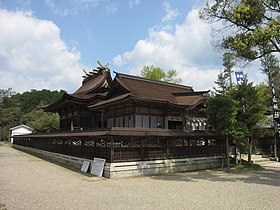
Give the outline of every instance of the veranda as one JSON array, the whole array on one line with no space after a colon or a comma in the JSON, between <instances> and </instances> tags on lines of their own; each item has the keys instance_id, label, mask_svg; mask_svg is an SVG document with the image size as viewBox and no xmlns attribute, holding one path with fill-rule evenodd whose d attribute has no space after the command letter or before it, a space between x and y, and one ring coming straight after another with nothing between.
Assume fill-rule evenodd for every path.
<instances>
[{"instance_id":1,"label":"veranda","mask_svg":"<svg viewBox=\"0 0 280 210\"><path fill-rule=\"evenodd\" d=\"M193 132L189 133L183 132L171 132L167 130L159 129L143 129L110 128L102 130L40 134L35 134L15 137L14 142L14 147L21 150L26 151L33 149L37 151L46 151L55 154L60 154L70 156L69 160L76 156L79 160L92 160L96 157L105 159L106 161L104 176L111 178L127 176L144 175L203 169L220 167L225 156L225 151L224 138L213 132Z\"/></svg>"}]
</instances>

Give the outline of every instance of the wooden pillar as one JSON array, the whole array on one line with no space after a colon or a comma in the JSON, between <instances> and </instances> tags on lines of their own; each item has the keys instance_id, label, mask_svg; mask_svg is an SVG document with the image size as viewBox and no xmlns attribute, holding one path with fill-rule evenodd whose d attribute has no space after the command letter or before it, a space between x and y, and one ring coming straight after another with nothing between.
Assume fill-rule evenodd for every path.
<instances>
[{"instance_id":1,"label":"wooden pillar","mask_svg":"<svg viewBox=\"0 0 280 210\"><path fill-rule=\"evenodd\" d=\"M114 112L113 116L114 114L113 119L113 126L111 127L116 127L116 108L114 106Z\"/></svg>"},{"instance_id":2,"label":"wooden pillar","mask_svg":"<svg viewBox=\"0 0 280 210\"><path fill-rule=\"evenodd\" d=\"M169 116L165 115L165 120L164 118L165 122L164 121L165 125L164 129L168 129L168 117Z\"/></svg>"},{"instance_id":3,"label":"wooden pillar","mask_svg":"<svg viewBox=\"0 0 280 210\"><path fill-rule=\"evenodd\" d=\"M121 127L125 127L125 113L124 115L125 111L125 106L123 106L122 111L122 119L123 123L122 121L123 126Z\"/></svg>"},{"instance_id":4,"label":"wooden pillar","mask_svg":"<svg viewBox=\"0 0 280 210\"><path fill-rule=\"evenodd\" d=\"M143 140L144 142L144 137L143 136L139 138L141 138L141 160L144 160L144 144Z\"/></svg>"},{"instance_id":5,"label":"wooden pillar","mask_svg":"<svg viewBox=\"0 0 280 210\"><path fill-rule=\"evenodd\" d=\"M182 110L182 123L183 131L186 131L186 110L184 107Z\"/></svg>"},{"instance_id":6,"label":"wooden pillar","mask_svg":"<svg viewBox=\"0 0 280 210\"><path fill-rule=\"evenodd\" d=\"M114 162L114 144L113 137L110 137L110 155L109 153L110 159L110 163Z\"/></svg>"},{"instance_id":7,"label":"wooden pillar","mask_svg":"<svg viewBox=\"0 0 280 210\"><path fill-rule=\"evenodd\" d=\"M134 105L134 109L133 120L133 127L136 128L136 106L137 105L133 104Z\"/></svg>"},{"instance_id":8,"label":"wooden pillar","mask_svg":"<svg viewBox=\"0 0 280 210\"><path fill-rule=\"evenodd\" d=\"M104 110L101 110L101 128L104 128Z\"/></svg>"},{"instance_id":9,"label":"wooden pillar","mask_svg":"<svg viewBox=\"0 0 280 210\"><path fill-rule=\"evenodd\" d=\"M72 144L73 139L71 137L70 140L70 150L68 155L69 155L73 156L73 144L72 146L73 142Z\"/></svg>"},{"instance_id":10,"label":"wooden pillar","mask_svg":"<svg viewBox=\"0 0 280 210\"><path fill-rule=\"evenodd\" d=\"M170 143L170 142L172 138L167 138L166 142L166 146L167 158L170 158L170 152L169 148L171 144ZM166 138L166 137L165 136L165 138Z\"/></svg>"},{"instance_id":11,"label":"wooden pillar","mask_svg":"<svg viewBox=\"0 0 280 210\"><path fill-rule=\"evenodd\" d=\"M97 148L95 147L97 147L96 140L98 139L94 138L93 141L94 141L94 145L93 152L92 156L95 157L96 155ZM92 136L91 138L93 138Z\"/></svg>"},{"instance_id":12,"label":"wooden pillar","mask_svg":"<svg viewBox=\"0 0 280 210\"><path fill-rule=\"evenodd\" d=\"M84 141L83 137L80 137L80 139L81 143L79 152L80 154L79 155L80 157L84 157Z\"/></svg>"},{"instance_id":13,"label":"wooden pillar","mask_svg":"<svg viewBox=\"0 0 280 210\"><path fill-rule=\"evenodd\" d=\"M151 105L149 105L149 128L151 128Z\"/></svg>"}]
</instances>

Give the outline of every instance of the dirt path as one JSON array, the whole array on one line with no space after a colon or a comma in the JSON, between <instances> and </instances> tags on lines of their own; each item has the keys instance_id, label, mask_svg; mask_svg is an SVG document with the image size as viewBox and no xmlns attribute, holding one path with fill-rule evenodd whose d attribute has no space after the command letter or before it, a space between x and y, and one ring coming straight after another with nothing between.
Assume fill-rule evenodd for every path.
<instances>
[{"instance_id":1,"label":"dirt path","mask_svg":"<svg viewBox=\"0 0 280 210\"><path fill-rule=\"evenodd\" d=\"M207 171L187 173L180 173L162 176L142 177L114 180L86 176L40 159L30 155L13 149L0 143L0 210L5 209L14 210L25 209L128 209L271 209L279 209L280 203L280 163L270 164L266 170L237 173L233 172L228 174L220 171Z\"/></svg>"}]
</instances>

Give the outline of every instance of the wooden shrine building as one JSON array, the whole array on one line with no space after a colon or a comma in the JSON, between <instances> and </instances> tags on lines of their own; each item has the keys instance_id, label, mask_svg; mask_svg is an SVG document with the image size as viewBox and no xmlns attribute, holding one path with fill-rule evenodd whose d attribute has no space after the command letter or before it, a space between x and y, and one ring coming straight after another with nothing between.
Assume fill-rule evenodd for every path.
<instances>
[{"instance_id":1,"label":"wooden shrine building","mask_svg":"<svg viewBox=\"0 0 280 210\"><path fill-rule=\"evenodd\" d=\"M72 94L65 93L61 99L54 103L44 108L45 111L59 113L60 117L60 130L88 130L98 128L125 127L126 128L155 128L177 130L188 131L199 130L203 131L208 129L207 120L203 112L207 102L207 95L208 91L203 91L195 92L192 87L152 80L134 76L117 73L113 82L109 70L102 68L96 73L91 75L84 80L81 87L77 91Z\"/></svg>"},{"instance_id":2,"label":"wooden shrine building","mask_svg":"<svg viewBox=\"0 0 280 210\"><path fill-rule=\"evenodd\" d=\"M19 136L14 139L14 147L22 150L46 155L47 152L49 157L56 157L52 161L59 159L64 155L70 156L71 162L75 156L77 161L88 160L98 157L106 160L104 176L111 178L139 175L153 174L221 167L225 154L224 137L211 129L203 110L207 104L207 97L208 91L195 91L189 86L167 83L119 73L118 72L112 80L109 68L99 63L100 67L86 74L80 88L72 94L65 93L60 100L44 108L45 111L60 113L60 132ZM64 162L69 163L69 159Z\"/></svg>"}]
</instances>

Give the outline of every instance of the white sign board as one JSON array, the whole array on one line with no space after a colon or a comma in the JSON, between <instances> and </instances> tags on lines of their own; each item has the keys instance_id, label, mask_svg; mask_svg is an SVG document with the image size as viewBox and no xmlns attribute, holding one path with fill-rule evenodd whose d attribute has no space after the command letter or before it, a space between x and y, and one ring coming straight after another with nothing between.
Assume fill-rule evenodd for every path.
<instances>
[{"instance_id":1,"label":"white sign board","mask_svg":"<svg viewBox=\"0 0 280 210\"><path fill-rule=\"evenodd\" d=\"M81 170L82 172L87 173L88 169L89 169L90 163L89 161L84 161L82 165Z\"/></svg>"},{"instance_id":2,"label":"white sign board","mask_svg":"<svg viewBox=\"0 0 280 210\"><path fill-rule=\"evenodd\" d=\"M102 176L105 163L106 160L104 159L98 158L94 158L93 163L92 161L91 174L97 176Z\"/></svg>"}]
</instances>

